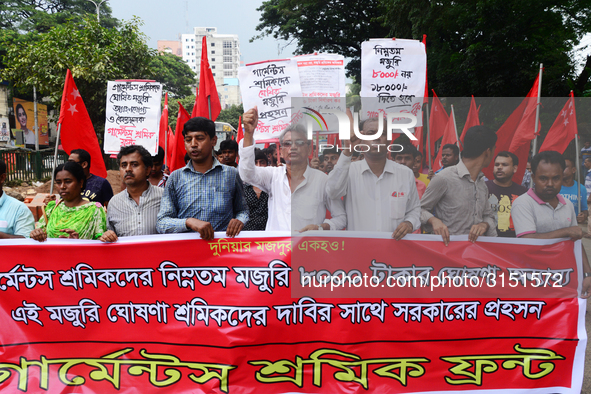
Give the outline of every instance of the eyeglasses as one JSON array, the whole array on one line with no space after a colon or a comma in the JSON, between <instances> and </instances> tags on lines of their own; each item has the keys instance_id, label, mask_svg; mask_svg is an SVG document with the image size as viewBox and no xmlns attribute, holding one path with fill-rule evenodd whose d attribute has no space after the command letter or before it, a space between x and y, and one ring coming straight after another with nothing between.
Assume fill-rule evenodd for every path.
<instances>
[{"instance_id":1,"label":"eyeglasses","mask_svg":"<svg viewBox=\"0 0 591 394\"><path fill-rule=\"evenodd\" d=\"M291 148L291 147L294 143L297 147L301 147L308 144L308 142L303 140L299 140L291 141L287 140L289 141L285 141L282 143L282 147Z\"/></svg>"}]
</instances>

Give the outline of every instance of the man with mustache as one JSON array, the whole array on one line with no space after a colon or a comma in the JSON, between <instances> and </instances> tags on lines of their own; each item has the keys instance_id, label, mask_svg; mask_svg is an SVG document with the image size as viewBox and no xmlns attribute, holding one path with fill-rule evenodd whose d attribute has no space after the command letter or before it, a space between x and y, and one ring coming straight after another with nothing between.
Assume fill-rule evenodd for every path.
<instances>
[{"instance_id":1,"label":"man with mustache","mask_svg":"<svg viewBox=\"0 0 591 394\"><path fill-rule=\"evenodd\" d=\"M157 218L164 189L151 184L148 179L153 166L153 159L151 155L144 147L137 145L122 147L118 155L121 179L127 187L111 199L107 215L107 226L108 230L98 239L104 242L116 242L118 237L127 236L157 234L156 227Z\"/></svg>"},{"instance_id":2,"label":"man with mustache","mask_svg":"<svg viewBox=\"0 0 591 394\"><path fill-rule=\"evenodd\" d=\"M189 160L186 166L175 171L169 176L165 189L157 222L157 229L159 233L173 233L193 231L198 232L202 239L209 240L214 239L214 231L225 231L227 237L233 238L240 233L249 218L248 208L244 195L243 184L237 169L220 163L213 155L214 148L217 142L214 122L204 117L195 117L186 122L182 131L186 149Z\"/></svg>"},{"instance_id":3,"label":"man with mustache","mask_svg":"<svg viewBox=\"0 0 591 394\"><path fill-rule=\"evenodd\" d=\"M497 215L497 235L501 237L515 237L515 232L513 223L511 219L511 207L516 198L527 192L527 188L512 181L513 176L519 166L518 157L513 153L506 151L502 151L497 154L494 163L494 180L488 180L486 182L490 195L488 200L492 209Z\"/></svg>"},{"instance_id":4,"label":"man with mustache","mask_svg":"<svg viewBox=\"0 0 591 394\"><path fill-rule=\"evenodd\" d=\"M555 151L545 151L535 155L531 162L533 187L514 201L511 213L513 220L517 237L542 239L567 238L574 240L582 239L583 233L577 223L577 219L573 205L568 199L564 199L559 193L563 182L563 173L566 167L565 161L561 154ZM582 251L584 278L581 293L581 298L588 298L591 293L591 271L585 251L581 246Z\"/></svg>"}]
</instances>

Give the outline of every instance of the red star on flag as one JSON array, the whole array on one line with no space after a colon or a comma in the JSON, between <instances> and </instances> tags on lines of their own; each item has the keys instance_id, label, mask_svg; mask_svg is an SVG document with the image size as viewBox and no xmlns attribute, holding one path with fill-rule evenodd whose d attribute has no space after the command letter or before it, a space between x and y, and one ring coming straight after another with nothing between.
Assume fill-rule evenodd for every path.
<instances>
[{"instance_id":1,"label":"red star on flag","mask_svg":"<svg viewBox=\"0 0 591 394\"><path fill-rule=\"evenodd\" d=\"M73 89L73 90L70 94L74 96L74 100L76 100L76 98L81 97L79 93L79 90L77 89Z\"/></svg>"},{"instance_id":2,"label":"red star on flag","mask_svg":"<svg viewBox=\"0 0 591 394\"><path fill-rule=\"evenodd\" d=\"M575 137L578 133L574 102L574 96L571 91L570 97L561 112L548 132L543 144L540 148L540 152L551 150L556 151L563 154L569 144ZM562 115L562 119L560 119L560 115Z\"/></svg>"},{"instance_id":3,"label":"red star on flag","mask_svg":"<svg viewBox=\"0 0 591 394\"><path fill-rule=\"evenodd\" d=\"M70 108L67 110L70 111L73 116L75 112L79 112L76 109L76 104L70 104Z\"/></svg>"}]
</instances>

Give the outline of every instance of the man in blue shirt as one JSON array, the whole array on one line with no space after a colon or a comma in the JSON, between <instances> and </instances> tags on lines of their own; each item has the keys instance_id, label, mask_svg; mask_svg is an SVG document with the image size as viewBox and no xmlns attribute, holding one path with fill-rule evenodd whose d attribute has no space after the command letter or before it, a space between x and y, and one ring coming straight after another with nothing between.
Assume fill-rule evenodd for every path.
<instances>
[{"instance_id":1,"label":"man in blue shirt","mask_svg":"<svg viewBox=\"0 0 591 394\"><path fill-rule=\"evenodd\" d=\"M584 223L588 216L587 192L584 186L579 184L578 182L574 180L576 171L576 165L573 159L569 158L565 158L566 167L563 173L563 180L562 187L559 194L572 202L577 216L577 223ZM581 213L578 209L578 197L577 188L580 188L581 204Z\"/></svg>"},{"instance_id":2,"label":"man in blue shirt","mask_svg":"<svg viewBox=\"0 0 591 394\"><path fill-rule=\"evenodd\" d=\"M8 195L2 191L2 188L7 176L6 171L7 167L4 161L0 160L0 239L19 238L28 238L30 233L34 230L34 226L35 222L32 214L25 204Z\"/></svg>"},{"instance_id":3,"label":"man in blue shirt","mask_svg":"<svg viewBox=\"0 0 591 394\"><path fill-rule=\"evenodd\" d=\"M244 196L243 185L236 168L222 165L212 154L217 141L214 122L204 117L195 117L185 123L182 133L184 137L186 151L190 159L186 166L173 172L168 179L165 189L157 222L157 232L162 233L174 233L192 231L199 232L202 239L213 239L215 231L226 231L227 237L233 237L239 234L249 217L248 209Z\"/></svg>"}]
</instances>

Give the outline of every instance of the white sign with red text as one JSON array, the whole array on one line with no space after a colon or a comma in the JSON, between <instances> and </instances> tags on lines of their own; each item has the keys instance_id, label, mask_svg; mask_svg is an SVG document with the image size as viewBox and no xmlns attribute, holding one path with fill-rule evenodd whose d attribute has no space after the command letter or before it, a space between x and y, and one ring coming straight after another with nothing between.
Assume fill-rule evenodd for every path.
<instances>
[{"instance_id":1,"label":"white sign with red text","mask_svg":"<svg viewBox=\"0 0 591 394\"><path fill-rule=\"evenodd\" d=\"M106 118L104 138L104 153L109 154L117 154L122 147L130 145L140 145L146 148L152 155L156 155L158 148L159 125L161 110L162 86L159 82L134 81L108 81L107 94Z\"/></svg>"},{"instance_id":2,"label":"white sign with red text","mask_svg":"<svg viewBox=\"0 0 591 394\"><path fill-rule=\"evenodd\" d=\"M281 132L292 122L291 97L302 97L302 93L298 69L296 60L290 59L283 60L274 60L250 64L238 69L238 74L244 107L246 110L257 106L259 114L259 121L254 133L254 140L265 140L278 138Z\"/></svg>"},{"instance_id":3,"label":"white sign with red text","mask_svg":"<svg viewBox=\"0 0 591 394\"><path fill-rule=\"evenodd\" d=\"M372 105L364 105L361 118L375 117L379 114L398 112L411 113L417 117L417 126L422 126L422 111L423 97L425 93L426 73L426 57L425 46L421 41L402 39L372 39L362 43L361 68L361 96L365 98L374 97L378 100L368 100Z\"/></svg>"}]
</instances>

